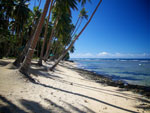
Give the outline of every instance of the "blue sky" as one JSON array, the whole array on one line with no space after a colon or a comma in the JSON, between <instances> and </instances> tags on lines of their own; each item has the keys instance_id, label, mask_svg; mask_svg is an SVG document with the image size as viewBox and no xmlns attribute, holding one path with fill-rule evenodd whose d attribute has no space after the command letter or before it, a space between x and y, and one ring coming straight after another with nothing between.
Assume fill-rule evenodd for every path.
<instances>
[{"instance_id":1,"label":"blue sky","mask_svg":"<svg viewBox=\"0 0 150 113\"><path fill-rule=\"evenodd\" d=\"M71 53L71 58L95 58L93 57L100 58L150 58L150 1L148 0L103 0L102 4L101 5L90 23L83 33L79 38L75 44L75 51L72 55ZM88 12L89 17L96 6L99 1L100 0L91 0L92 2L91 4L89 3L86 4L85 7ZM78 17L79 11L73 11L72 15L73 21L74 24L76 22ZM81 27L82 28L86 21L87 20L84 20ZM43 0L41 7L43 7L44 3L45 0ZM79 4L79 9L80 11L81 7ZM32 6L31 4L30 7Z\"/></svg>"}]
</instances>

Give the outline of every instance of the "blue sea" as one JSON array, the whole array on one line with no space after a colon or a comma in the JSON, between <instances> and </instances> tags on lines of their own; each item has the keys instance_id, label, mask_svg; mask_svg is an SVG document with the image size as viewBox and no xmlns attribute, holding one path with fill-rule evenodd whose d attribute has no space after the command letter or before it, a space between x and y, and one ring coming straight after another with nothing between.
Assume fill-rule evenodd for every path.
<instances>
[{"instance_id":1,"label":"blue sea","mask_svg":"<svg viewBox=\"0 0 150 113\"><path fill-rule=\"evenodd\" d=\"M133 84L136 85L150 86L150 59L107 59L89 58L74 58L70 60L72 60L76 62L77 63L79 68L81 68L98 73L98 74L102 74L102 75L110 77L114 80L121 80L127 83Z\"/></svg>"}]
</instances>

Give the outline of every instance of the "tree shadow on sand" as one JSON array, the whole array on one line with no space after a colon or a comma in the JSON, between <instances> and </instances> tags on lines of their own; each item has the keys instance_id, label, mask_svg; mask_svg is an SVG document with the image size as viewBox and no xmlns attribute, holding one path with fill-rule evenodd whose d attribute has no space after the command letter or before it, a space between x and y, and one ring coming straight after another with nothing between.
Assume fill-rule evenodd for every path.
<instances>
[{"instance_id":1,"label":"tree shadow on sand","mask_svg":"<svg viewBox=\"0 0 150 113\"><path fill-rule=\"evenodd\" d=\"M18 107L10 101L4 97L0 95L0 101L3 101L1 102L6 104L4 105L3 106L0 102L0 113L28 113Z\"/></svg>"},{"instance_id":2,"label":"tree shadow on sand","mask_svg":"<svg viewBox=\"0 0 150 113\"><path fill-rule=\"evenodd\" d=\"M33 113L50 113L51 111L51 109L47 109L42 106L42 105L37 102L29 100L22 99L21 101L20 99L20 103L27 109Z\"/></svg>"},{"instance_id":3,"label":"tree shadow on sand","mask_svg":"<svg viewBox=\"0 0 150 113\"><path fill-rule=\"evenodd\" d=\"M30 68L30 74L32 74L36 76L42 76L43 77L52 79L57 78L62 78L60 77L55 75L49 74L45 68L41 69L42 68L33 69L35 68Z\"/></svg>"},{"instance_id":4,"label":"tree shadow on sand","mask_svg":"<svg viewBox=\"0 0 150 113\"><path fill-rule=\"evenodd\" d=\"M121 93L120 92L121 96L120 94L119 96L118 93L118 92L113 92L116 93L118 94L116 94L112 94L113 91L112 90L108 91L107 89L107 91L104 89L94 87L86 85L75 83L68 81L60 79L55 79L57 78L53 79L58 82L60 82L66 84L71 85L82 88L90 90L97 92L99 92L109 95L111 95L123 98L133 100L134 100L138 97L131 97L126 94L125 95ZM122 95L124 95L122 97L121 95ZM146 100L145 101L146 103Z\"/></svg>"},{"instance_id":5,"label":"tree shadow on sand","mask_svg":"<svg viewBox=\"0 0 150 113\"><path fill-rule=\"evenodd\" d=\"M138 99L139 100L146 103L150 103L150 101L149 101L146 99L139 98L139 96L137 96L130 94L124 93L122 92L127 90L123 90L119 91L121 90L117 91L118 90L114 91L106 89L99 88L95 87L82 84L76 83L61 79L59 79L59 75L57 78L53 78L54 81L55 79L55 81L70 85L71 85L82 88L94 91L99 92L106 94L115 96L127 99L134 100ZM52 75L51 77L53 77ZM112 94L113 93L115 94Z\"/></svg>"},{"instance_id":6,"label":"tree shadow on sand","mask_svg":"<svg viewBox=\"0 0 150 113\"><path fill-rule=\"evenodd\" d=\"M12 62L6 61L1 61L0 59L0 66L5 66L9 64L10 63Z\"/></svg>"},{"instance_id":7,"label":"tree shadow on sand","mask_svg":"<svg viewBox=\"0 0 150 113\"><path fill-rule=\"evenodd\" d=\"M95 113L95 112L85 106L81 105L79 106L82 106L82 111L81 109L74 106L64 101L62 101L64 105L68 107L69 109L69 111L63 108L62 106L58 105L52 101L48 99L43 99L51 105L54 106L54 112L57 112L58 111L62 113L62 112L65 113L70 113L74 112L79 113Z\"/></svg>"},{"instance_id":8,"label":"tree shadow on sand","mask_svg":"<svg viewBox=\"0 0 150 113\"><path fill-rule=\"evenodd\" d=\"M83 105L84 109L85 110L82 110L66 102L64 102L62 103L68 106L68 110L65 108L48 99L44 99L44 102L45 100L48 104L48 107L47 108L43 107L40 103L34 101L22 99L21 98L20 103L26 110L26 111L20 108L16 105L14 104L10 101L4 97L0 95L0 102L2 101L5 104L3 105L0 103L0 113L61 113L59 112L64 113L70 113L74 112L79 113L85 113L89 112L92 113L96 113L94 112L88 108L84 106Z\"/></svg>"},{"instance_id":9,"label":"tree shadow on sand","mask_svg":"<svg viewBox=\"0 0 150 113\"><path fill-rule=\"evenodd\" d=\"M117 76L107 77L103 75L100 75L94 72L81 69L75 67L71 68L72 67L68 66L60 64L61 66L75 71L79 73L80 76L89 80L95 80L95 82L104 84L110 86L122 88L121 91L119 88L118 93L122 94L121 93L123 94L123 91L130 91L138 93L143 95L149 98L150 96L150 87L148 86L142 86L138 85L126 84L122 81L114 81L113 78L117 78ZM131 77L122 77L117 79L133 80L141 80L139 79L135 79ZM135 97L130 94L127 95L129 96ZM124 94L126 95L128 94ZM116 91L117 93L117 90Z\"/></svg>"},{"instance_id":10,"label":"tree shadow on sand","mask_svg":"<svg viewBox=\"0 0 150 113\"><path fill-rule=\"evenodd\" d=\"M67 93L69 94L78 96L88 98L86 99L90 99L103 104L113 107L117 109L118 109L128 112L137 113L139 112L134 111L124 108L120 107L116 105L111 104L103 101L95 98L93 97L88 96L83 94L73 92L62 89L51 86L49 86L45 84L39 83L35 83L35 84L48 88L56 90Z\"/></svg>"},{"instance_id":11,"label":"tree shadow on sand","mask_svg":"<svg viewBox=\"0 0 150 113\"><path fill-rule=\"evenodd\" d=\"M0 113L51 113L51 110L49 109L44 108L43 106L36 102L28 100L23 100L25 99L20 100L20 103L29 111L26 111L20 108L4 97L2 96L0 96L0 101L1 101L6 105L1 105L0 103Z\"/></svg>"},{"instance_id":12,"label":"tree shadow on sand","mask_svg":"<svg viewBox=\"0 0 150 113\"><path fill-rule=\"evenodd\" d=\"M67 105L68 106L70 106L68 107L74 110L74 111L78 111L80 113L96 113L94 111L83 105L79 105L85 110L80 110L80 109L68 103L63 101L63 103Z\"/></svg>"}]
</instances>

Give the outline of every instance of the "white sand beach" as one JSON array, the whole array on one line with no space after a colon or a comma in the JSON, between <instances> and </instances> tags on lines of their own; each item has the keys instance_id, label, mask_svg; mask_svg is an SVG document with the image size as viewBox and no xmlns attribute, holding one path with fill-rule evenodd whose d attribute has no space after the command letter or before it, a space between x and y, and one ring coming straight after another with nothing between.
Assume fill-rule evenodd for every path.
<instances>
[{"instance_id":1,"label":"white sand beach","mask_svg":"<svg viewBox=\"0 0 150 113\"><path fill-rule=\"evenodd\" d=\"M11 113L150 113L150 100L139 94L134 93L130 91L125 91L121 88L109 86L103 84L97 83L93 80L90 80L83 77L77 72L71 69L76 67L76 63L66 62L62 62L59 64L54 72L47 71L47 67L52 63L48 62L47 64L43 63L45 65L41 67L33 64L31 71L31 75L36 81L36 83L32 83L21 75L16 68L11 65L13 64L7 64L13 62L13 60L7 60L2 59L4 60L0 60L0 113L6 113L4 112ZM32 63L36 63L35 61Z\"/></svg>"}]
</instances>

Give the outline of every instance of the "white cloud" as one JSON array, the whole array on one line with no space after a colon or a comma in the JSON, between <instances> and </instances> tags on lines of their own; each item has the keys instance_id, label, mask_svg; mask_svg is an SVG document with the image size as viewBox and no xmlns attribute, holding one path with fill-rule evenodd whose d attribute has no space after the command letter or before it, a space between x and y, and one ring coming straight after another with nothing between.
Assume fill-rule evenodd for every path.
<instances>
[{"instance_id":1,"label":"white cloud","mask_svg":"<svg viewBox=\"0 0 150 113\"><path fill-rule=\"evenodd\" d=\"M94 58L93 54L89 53L80 53L76 54L71 54L71 58Z\"/></svg>"},{"instance_id":2,"label":"white cloud","mask_svg":"<svg viewBox=\"0 0 150 113\"><path fill-rule=\"evenodd\" d=\"M101 52L96 55L98 56L105 56L110 54L106 52L105 52Z\"/></svg>"},{"instance_id":3,"label":"white cloud","mask_svg":"<svg viewBox=\"0 0 150 113\"><path fill-rule=\"evenodd\" d=\"M150 54L146 53L138 54L133 54L129 53L125 54L117 52L118 53L111 53L105 52L101 52L97 54L87 53L82 53L74 54L76 53L72 54L71 53L71 58L150 58Z\"/></svg>"}]
</instances>

